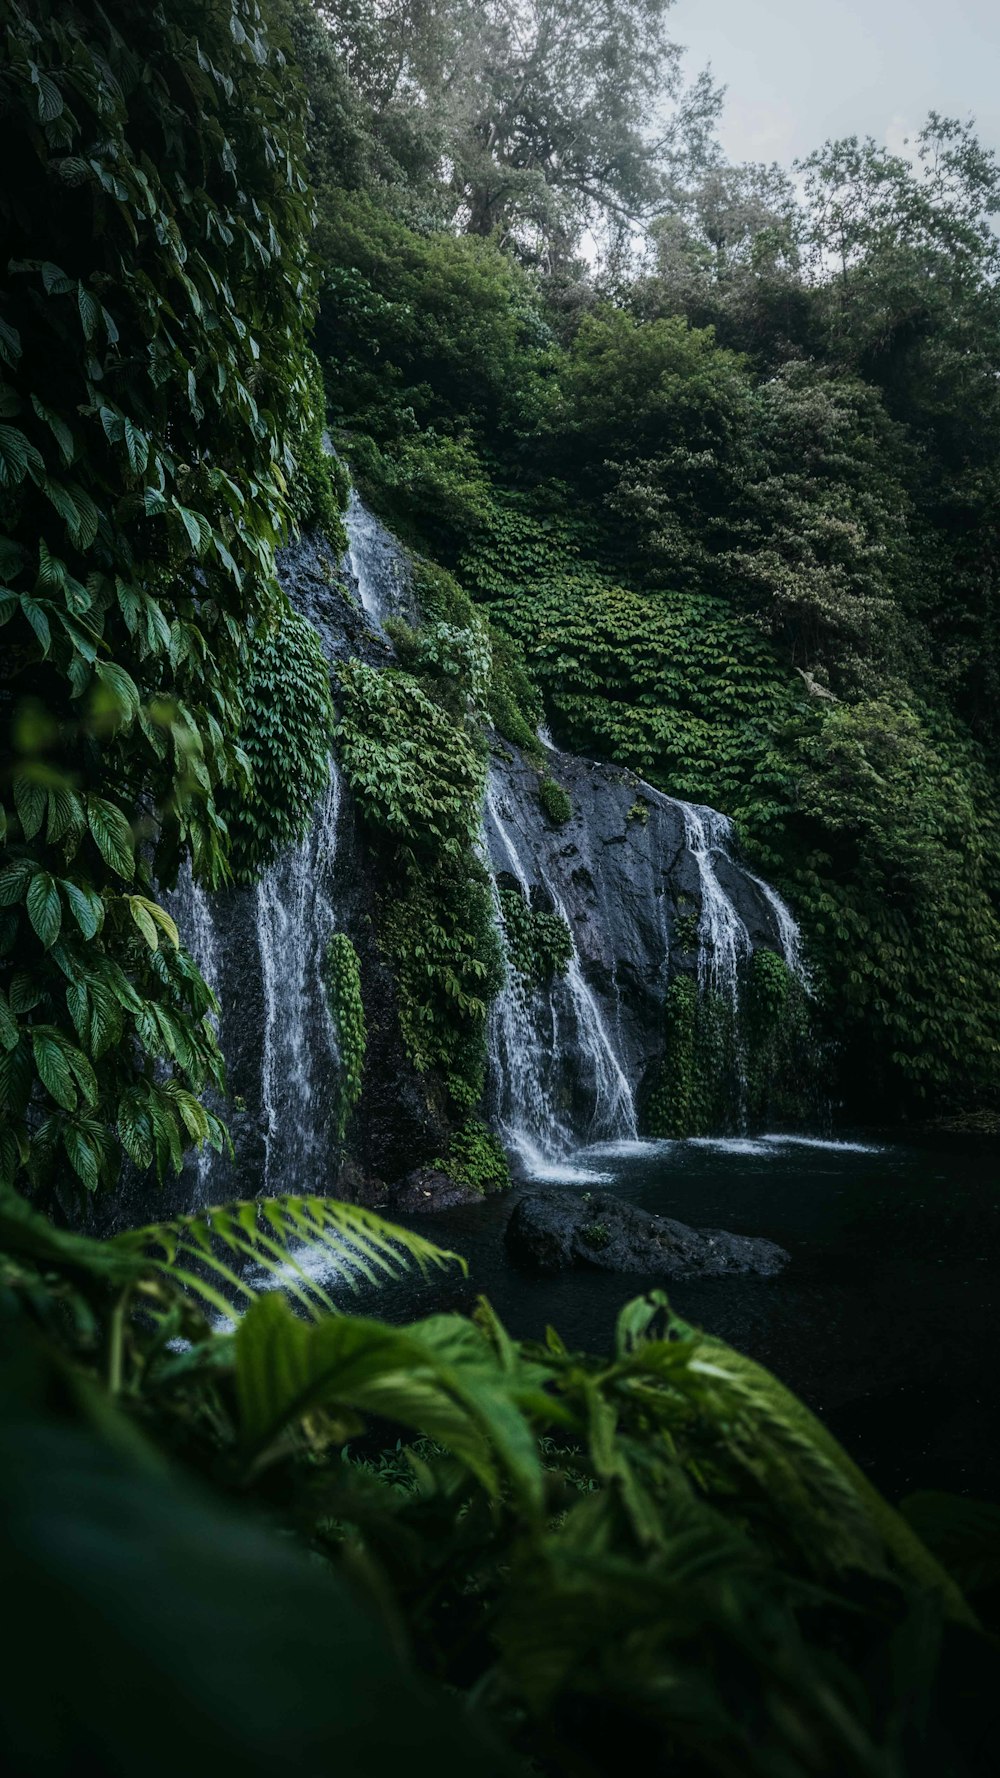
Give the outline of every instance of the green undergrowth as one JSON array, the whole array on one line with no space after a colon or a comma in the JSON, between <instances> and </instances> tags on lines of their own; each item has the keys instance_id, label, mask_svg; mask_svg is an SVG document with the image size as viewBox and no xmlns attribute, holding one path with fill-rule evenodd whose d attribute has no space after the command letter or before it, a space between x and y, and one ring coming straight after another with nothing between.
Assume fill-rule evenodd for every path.
<instances>
[{"instance_id":1,"label":"green undergrowth","mask_svg":"<svg viewBox=\"0 0 1000 1778\"><path fill-rule=\"evenodd\" d=\"M252 884L280 854L303 838L317 801L329 782L334 713L328 666L314 627L287 603L251 642L241 741L249 768L248 781L221 799L231 838L230 862L237 881Z\"/></svg>"},{"instance_id":2,"label":"green undergrowth","mask_svg":"<svg viewBox=\"0 0 1000 1778\"><path fill-rule=\"evenodd\" d=\"M353 660L340 669L340 714L337 730L338 757L374 846L380 883L379 939L390 960L396 981L401 1027L408 1054L440 1109L449 1115L470 1109L481 1095L485 1071L485 1030L489 1002L503 979L502 957L493 919L489 877L476 852L488 756L477 702L470 702L465 669L478 650L476 634L439 623L411 633L403 652L413 670L400 666L380 671Z\"/></svg>"},{"instance_id":3,"label":"green undergrowth","mask_svg":"<svg viewBox=\"0 0 1000 1778\"><path fill-rule=\"evenodd\" d=\"M652 1073L643 1101L643 1123L651 1136L674 1139L779 1124L799 1126L815 1118L823 1097L823 1048L816 1035L813 1009L803 986L779 955L763 949L754 952L739 984L736 1005L709 985L700 989L695 975L681 972L674 977L665 995L663 1052ZM695 934L682 941L689 954L697 948Z\"/></svg>"},{"instance_id":4,"label":"green undergrowth","mask_svg":"<svg viewBox=\"0 0 1000 1778\"><path fill-rule=\"evenodd\" d=\"M323 979L337 1041L339 1068L339 1096L336 1120L337 1139L343 1141L350 1115L361 1095L367 1040L367 1028L361 988L360 964L356 950L349 936L343 933L334 933L328 941L323 960Z\"/></svg>"},{"instance_id":5,"label":"green undergrowth","mask_svg":"<svg viewBox=\"0 0 1000 1778\"><path fill-rule=\"evenodd\" d=\"M431 1164L444 1172L456 1183L484 1194L506 1190L510 1184L510 1174L506 1154L498 1138L478 1117L469 1116L450 1134L446 1151Z\"/></svg>"},{"instance_id":6,"label":"green undergrowth","mask_svg":"<svg viewBox=\"0 0 1000 1778\"><path fill-rule=\"evenodd\" d=\"M510 965L529 986L543 986L556 976L565 974L573 953L572 937L566 921L557 914L534 908L528 904L519 888L500 886L499 897L506 949Z\"/></svg>"},{"instance_id":7,"label":"green undergrowth","mask_svg":"<svg viewBox=\"0 0 1000 1778\"><path fill-rule=\"evenodd\" d=\"M571 819L573 811L571 799L565 789L547 772L539 780L538 793L539 801L550 822L557 827L563 826Z\"/></svg>"},{"instance_id":8,"label":"green undergrowth","mask_svg":"<svg viewBox=\"0 0 1000 1778\"><path fill-rule=\"evenodd\" d=\"M496 1777L534 1767L577 1775L617 1771L624 1739L654 1775L881 1778L945 1771L972 1778L988 1770L997 1650L977 1617L995 1593L996 1508L927 1492L893 1509L806 1407L757 1363L680 1319L660 1291L622 1305L608 1348L585 1354L550 1327L543 1342L515 1339L483 1298L472 1316L440 1312L402 1326L352 1312L345 1281L454 1266L456 1257L360 1208L325 1198L277 1199L218 1208L99 1242L54 1227L11 1192L0 1192L0 1278L8 1343L0 1369L0 1526L7 1606L33 1633L11 1647L4 1712L21 1771L76 1773L84 1745L102 1770L129 1770L156 1710L163 1771L184 1765L191 1720L212 1677L212 1759L193 1766L270 1773L291 1748L294 1769L355 1768L386 1778L404 1762L454 1778L473 1769ZM250 1265L231 1332L232 1260ZM596 1256L609 1231L595 1218L584 1232ZM43 1634L58 1658L40 1675L36 1647ZM296 1631L294 1676L283 1682L289 1625ZM78 1629L101 1623L100 1658ZM318 1277L337 1279L336 1306ZM217 1664L219 1624L230 1657Z\"/></svg>"}]
</instances>

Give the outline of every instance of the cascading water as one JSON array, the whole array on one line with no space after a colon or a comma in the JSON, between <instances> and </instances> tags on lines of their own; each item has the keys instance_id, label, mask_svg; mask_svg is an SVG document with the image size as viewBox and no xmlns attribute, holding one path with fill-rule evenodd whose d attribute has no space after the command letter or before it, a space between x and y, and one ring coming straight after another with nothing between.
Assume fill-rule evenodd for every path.
<instances>
[{"instance_id":1,"label":"cascading water","mask_svg":"<svg viewBox=\"0 0 1000 1778\"><path fill-rule=\"evenodd\" d=\"M563 1159L580 1142L560 1084L569 1057L586 1105L582 1136L587 1141L635 1138L637 1126L633 1096L596 998L585 979L565 906L552 880L541 869L540 879L555 914L565 922L573 945L565 976L546 991L530 988L507 955L507 982L491 1011L489 1038L498 1127L507 1145L534 1174ZM532 889L512 825L503 817L501 788L492 772L486 795L487 850L492 836L494 869L509 871L529 907ZM499 896L494 888L500 931L504 933ZM533 869L539 871L539 859L532 859Z\"/></svg>"},{"instance_id":2,"label":"cascading water","mask_svg":"<svg viewBox=\"0 0 1000 1778\"><path fill-rule=\"evenodd\" d=\"M410 602L406 556L396 541L381 523L362 503L356 491L352 489L348 508L344 518L348 539L347 565L357 587L362 606L373 626L382 634L386 618L405 611Z\"/></svg>"},{"instance_id":3,"label":"cascading water","mask_svg":"<svg viewBox=\"0 0 1000 1778\"><path fill-rule=\"evenodd\" d=\"M220 965L219 943L209 893L193 878L190 861L184 860L175 889L163 897L165 906L175 921L183 944L189 952L209 987L218 994ZM198 1182L200 1200L204 1195L215 1158L213 1150L206 1145L198 1150L193 1162Z\"/></svg>"},{"instance_id":4,"label":"cascading water","mask_svg":"<svg viewBox=\"0 0 1000 1778\"><path fill-rule=\"evenodd\" d=\"M327 944L338 923L331 888L340 801L340 777L332 759L330 781L304 840L274 864L256 888L256 921L264 990L265 1013L261 1075L262 1099L266 1122L265 1185L269 1191L311 1189L320 1183L329 1152L322 1078L326 1057L336 1059L336 1041L323 981L323 963Z\"/></svg>"},{"instance_id":5,"label":"cascading water","mask_svg":"<svg viewBox=\"0 0 1000 1778\"><path fill-rule=\"evenodd\" d=\"M533 985L508 956L508 981L490 1011L489 1034L491 1112L497 1131L527 1172L584 1178L566 1159L585 1144L636 1140L636 1096L662 1051L664 995L678 955L676 920L685 902L699 906L698 984L737 1010L739 981L751 952L762 947L778 951L807 986L797 926L780 896L733 861L729 820L709 808L673 801L623 770L561 753L544 730L545 773L567 788L573 812L568 824L552 821L540 802L537 759L504 749L491 770L484 814L483 851L492 871L497 924L505 947L506 884L533 913L550 913L564 922L572 943L565 971L542 986ZM229 1064L238 1189L277 1191L322 1190L331 1179L339 1058L322 975L326 946L339 924L335 866L355 900L357 884L347 884L346 854L336 858L342 787L334 765L304 842L276 862L257 888L210 897L185 875L170 903L185 940L224 1005L221 1038ZM349 546L343 568L353 599L332 580L316 540L304 539L285 553L281 572L291 602L316 628L330 664L360 649L377 664L390 659L383 625L394 614L416 617L408 556L354 494L345 518ZM233 1189L233 1175L207 1154L197 1162L200 1201Z\"/></svg>"},{"instance_id":6,"label":"cascading water","mask_svg":"<svg viewBox=\"0 0 1000 1778\"><path fill-rule=\"evenodd\" d=\"M683 818L686 843L697 868L701 893L699 924L698 981L700 989L712 988L736 1005L740 961L750 956L753 946L746 925L719 881L716 869L716 856L720 854L729 858L728 847L732 837L732 825L727 817L703 805L695 805L677 800Z\"/></svg>"},{"instance_id":7,"label":"cascading water","mask_svg":"<svg viewBox=\"0 0 1000 1778\"><path fill-rule=\"evenodd\" d=\"M747 872L750 881L754 883L772 911L778 931L780 946L785 963L808 994L812 992L812 981L804 958L800 928L787 905L776 891L766 881Z\"/></svg>"}]
</instances>

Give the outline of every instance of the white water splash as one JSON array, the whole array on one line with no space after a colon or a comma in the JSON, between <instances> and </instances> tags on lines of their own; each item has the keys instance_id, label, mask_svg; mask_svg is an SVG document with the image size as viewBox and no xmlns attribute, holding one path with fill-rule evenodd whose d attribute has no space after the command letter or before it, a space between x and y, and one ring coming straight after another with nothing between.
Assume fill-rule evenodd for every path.
<instances>
[{"instance_id":1,"label":"white water splash","mask_svg":"<svg viewBox=\"0 0 1000 1778\"><path fill-rule=\"evenodd\" d=\"M336 1056L336 1042L321 975L326 946L336 927L336 913L330 896L340 799L340 777L332 760L329 784L316 809L306 838L273 865L256 888L257 931L263 980L265 1017L261 1085L266 1124L265 1184L268 1189L309 1190L321 1179L327 1148L323 1115L327 1108L320 1103L315 1078L317 1050Z\"/></svg>"},{"instance_id":2,"label":"white water splash","mask_svg":"<svg viewBox=\"0 0 1000 1778\"><path fill-rule=\"evenodd\" d=\"M760 1136L760 1142L774 1146L787 1146L846 1153L877 1154L882 1152L881 1146L853 1141L828 1139L799 1135L773 1133Z\"/></svg>"}]
</instances>

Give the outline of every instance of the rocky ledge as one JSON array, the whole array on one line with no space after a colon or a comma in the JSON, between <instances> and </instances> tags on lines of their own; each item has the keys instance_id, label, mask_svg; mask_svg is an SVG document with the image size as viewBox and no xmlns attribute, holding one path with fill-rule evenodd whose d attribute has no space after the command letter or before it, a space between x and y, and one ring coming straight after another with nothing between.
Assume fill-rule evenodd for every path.
<instances>
[{"instance_id":1,"label":"rocky ledge","mask_svg":"<svg viewBox=\"0 0 1000 1778\"><path fill-rule=\"evenodd\" d=\"M507 1224L506 1240L511 1259L537 1270L554 1271L577 1267L610 1271L654 1273L670 1278L749 1274L771 1277L782 1269L791 1256L774 1242L711 1229L693 1229L672 1219L644 1211L611 1195L554 1190L528 1194L518 1202Z\"/></svg>"}]
</instances>

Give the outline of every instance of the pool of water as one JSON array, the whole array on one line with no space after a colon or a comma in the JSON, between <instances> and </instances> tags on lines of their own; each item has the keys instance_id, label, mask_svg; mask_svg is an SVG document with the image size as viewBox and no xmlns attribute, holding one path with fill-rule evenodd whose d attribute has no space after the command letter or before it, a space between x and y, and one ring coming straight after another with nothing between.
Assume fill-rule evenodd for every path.
<instances>
[{"instance_id":1,"label":"pool of water","mask_svg":"<svg viewBox=\"0 0 1000 1778\"><path fill-rule=\"evenodd\" d=\"M996 1146L961 1144L921 1148L864 1140L837 1142L777 1135L755 1138L607 1145L581 1150L536 1182L544 1188L580 1192L599 1186L634 1204L693 1224L772 1238L790 1251L790 1264L776 1279L722 1278L673 1282L669 1296L679 1312L769 1366L816 1410L890 1497L932 1486L1000 1499L1000 1436L996 1400L998 1310L1000 1306L1000 1170ZM606 1349L620 1303L663 1280L652 1276L575 1271L541 1277L513 1267L505 1253L504 1229L519 1192L534 1189L530 1180L505 1197L411 1221L411 1226L467 1258L469 1280L410 1280L377 1298L378 1313L401 1320L487 1294L514 1335L537 1338L551 1323L574 1348Z\"/></svg>"}]
</instances>

